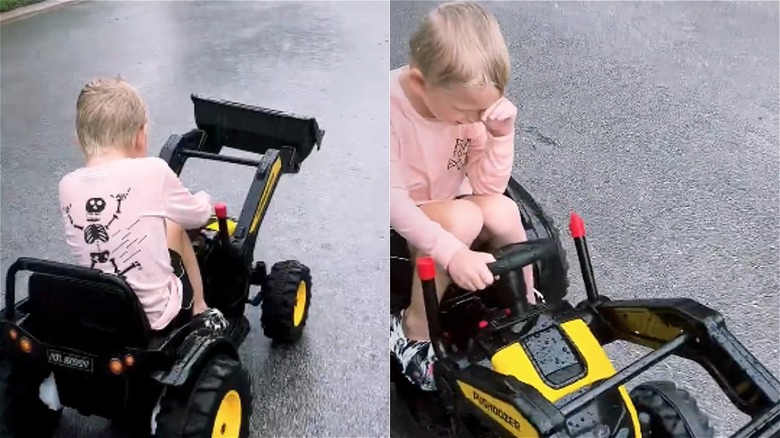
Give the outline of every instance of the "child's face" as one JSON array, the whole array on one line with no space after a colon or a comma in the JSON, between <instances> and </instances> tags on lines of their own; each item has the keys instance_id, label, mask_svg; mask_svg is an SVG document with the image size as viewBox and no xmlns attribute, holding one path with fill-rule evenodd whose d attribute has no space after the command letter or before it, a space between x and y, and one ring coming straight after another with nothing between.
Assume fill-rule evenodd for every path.
<instances>
[{"instance_id":1,"label":"child's face","mask_svg":"<svg viewBox=\"0 0 780 438\"><path fill-rule=\"evenodd\" d=\"M474 86L458 85L448 88L428 88L423 96L427 106L437 119L443 122L451 124L463 124L480 122L483 112L487 109L501 97L500 93L494 86Z\"/></svg>"},{"instance_id":2,"label":"child's face","mask_svg":"<svg viewBox=\"0 0 780 438\"><path fill-rule=\"evenodd\" d=\"M478 86L474 85L456 85L446 88L430 85L422 81L420 95L429 110L435 118L445 123L457 125L480 122L483 112L503 96L495 86L489 85Z\"/></svg>"}]
</instances>

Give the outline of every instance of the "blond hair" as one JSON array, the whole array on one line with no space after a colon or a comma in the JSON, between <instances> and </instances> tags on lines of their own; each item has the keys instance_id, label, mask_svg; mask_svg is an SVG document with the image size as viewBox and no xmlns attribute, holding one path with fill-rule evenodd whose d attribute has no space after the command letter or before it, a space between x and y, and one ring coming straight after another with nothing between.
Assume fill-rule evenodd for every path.
<instances>
[{"instance_id":1,"label":"blond hair","mask_svg":"<svg viewBox=\"0 0 780 438\"><path fill-rule=\"evenodd\" d=\"M86 156L92 156L113 148L127 149L133 146L134 137L137 133L147 122L146 106L136 89L122 78L118 76L107 78L99 78L90 82L81 90L77 102L76 128L80 146Z\"/></svg>"},{"instance_id":2,"label":"blond hair","mask_svg":"<svg viewBox=\"0 0 780 438\"><path fill-rule=\"evenodd\" d=\"M448 87L454 85L494 85L503 94L509 81L510 71L510 60L508 50L496 18L482 6L473 2L452 2L440 5L428 14L409 42L410 56L410 64L421 71L427 82L435 86Z\"/></svg>"}]
</instances>

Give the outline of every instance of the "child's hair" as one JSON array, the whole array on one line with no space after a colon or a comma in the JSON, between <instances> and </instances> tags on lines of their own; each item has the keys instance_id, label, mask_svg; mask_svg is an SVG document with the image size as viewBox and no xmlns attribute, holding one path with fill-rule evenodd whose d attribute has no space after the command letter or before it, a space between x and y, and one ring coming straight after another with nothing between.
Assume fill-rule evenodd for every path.
<instances>
[{"instance_id":1,"label":"child's hair","mask_svg":"<svg viewBox=\"0 0 780 438\"><path fill-rule=\"evenodd\" d=\"M147 121L146 106L136 89L122 78L118 76L107 78L98 78L91 81L81 90L77 102L76 130L80 145L86 156L91 156L113 148L128 148L132 146L134 137Z\"/></svg>"},{"instance_id":2,"label":"child's hair","mask_svg":"<svg viewBox=\"0 0 780 438\"><path fill-rule=\"evenodd\" d=\"M510 70L510 60L507 47L496 18L482 6L473 2L453 2L440 5L428 14L409 42L410 56L410 64L421 71L427 82L435 86L446 87L458 84L467 85L495 85L503 95L509 80Z\"/></svg>"}]
</instances>

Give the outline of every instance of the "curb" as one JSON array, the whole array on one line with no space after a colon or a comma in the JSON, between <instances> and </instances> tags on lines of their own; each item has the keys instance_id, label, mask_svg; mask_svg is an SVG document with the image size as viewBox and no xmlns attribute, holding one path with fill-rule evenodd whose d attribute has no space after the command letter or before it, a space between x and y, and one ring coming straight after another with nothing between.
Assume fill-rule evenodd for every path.
<instances>
[{"instance_id":1,"label":"curb","mask_svg":"<svg viewBox=\"0 0 780 438\"><path fill-rule=\"evenodd\" d=\"M0 13L0 24L7 24L7 23L29 17L34 15L70 4L85 1L83 0L47 0L42 2L26 6L4 13Z\"/></svg>"}]
</instances>

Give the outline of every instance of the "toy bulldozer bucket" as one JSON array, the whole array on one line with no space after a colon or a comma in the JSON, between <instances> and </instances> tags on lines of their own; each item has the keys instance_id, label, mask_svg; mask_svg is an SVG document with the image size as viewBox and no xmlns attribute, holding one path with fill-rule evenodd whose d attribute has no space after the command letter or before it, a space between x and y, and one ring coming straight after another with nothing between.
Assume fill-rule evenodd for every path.
<instances>
[{"instance_id":1,"label":"toy bulldozer bucket","mask_svg":"<svg viewBox=\"0 0 780 438\"><path fill-rule=\"evenodd\" d=\"M167 141L172 145L179 145L174 149L183 157L179 164L174 156L172 161L162 153L161 158L168 160L173 170L178 174L186 157L192 157L255 166L260 162L256 160L220 155L221 148L226 147L264 156L269 150L278 150L282 159L282 173L298 173L302 163L311 153L316 145L319 151L324 134L313 117L305 117L282 111L223 100L203 97L193 94L194 115L197 128L181 136L173 136Z\"/></svg>"}]
</instances>

